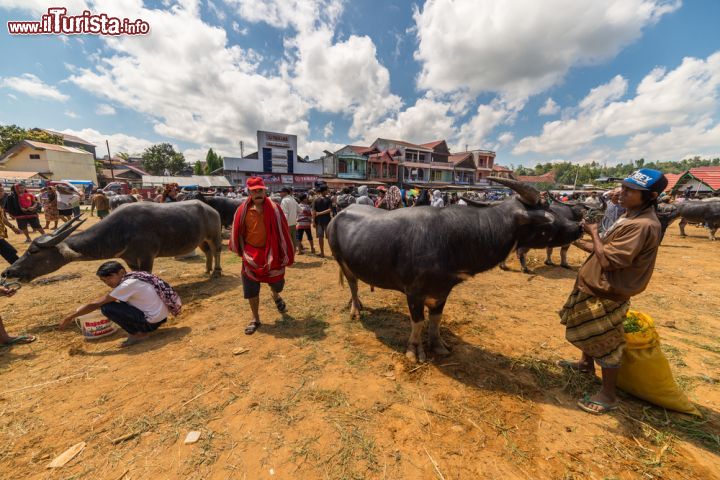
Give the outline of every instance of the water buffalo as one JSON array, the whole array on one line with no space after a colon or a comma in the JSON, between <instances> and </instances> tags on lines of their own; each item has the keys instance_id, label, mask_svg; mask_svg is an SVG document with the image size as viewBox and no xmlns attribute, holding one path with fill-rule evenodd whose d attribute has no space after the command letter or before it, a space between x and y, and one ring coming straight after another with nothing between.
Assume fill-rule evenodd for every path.
<instances>
[{"instance_id":1,"label":"water buffalo","mask_svg":"<svg viewBox=\"0 0 720 480\"><path fill-rule=\"evenodd\" d=\"M214 209L198 201L193 202L161 204L150 202L133 203L121 205L101 222L76 235L70 236L85 220L72 219L53 233L36 238L31 244L25 254L3 272L4 276L25 281L53 272L72 261L122 258L132 270L152 271L155 257L172 257L189 253L199 246L206 255L206 268L208 273L212 271L214 276L220 275L221 228L219 215ZM213 271L213 257L215 262Z\"/></svg>"},{"instance_id":2,"label":"water buffalo","mask_svg":"<svg viewBox=\"0 0 720 480\"><path fill-rule=\"evenodd\" d=\"M109 206L111 211L114 210L121 205L129 203L134 203L138 201L136 197L132 195L118 194L114 194L116 195L109 196Z\"/></svg>"},{"instance_id":3,"label":"water buffalo","mask_svg":"<svg viewBox=\"0 0 720 480\"><path fill-rule=\"evenodd\" d=\"M185 199L192 199L201 201L209 205L219 213L221 220L222 226L228 228L232 225L237 208L242 204L244 200L223 197L205 196L199 192L194 192L187 195Z\"/></svg>"},{"instance_id":4,"label":"water buffalo","mask_svg":"<svg viewBox=\"0 0 720 480\"><path fill-rule=\"evenodd\" d=\"M449 353L439 334L439 328L446 300L454 286L478 273L491 269L505 259L523 235L542 225L557 221L557 217L540 202L539 192L529 185L513 180L499 178L493 180L515 190L519 195L490 208L472 208L465 206L452 206L447 208L419 207L388 211L364 205L352 205L338 214L328 226L329 243L342 274L348 281L351 293L351 315L357 318L362 307L358 294L358 279L372 286L403 292L406 296L411 316L412 333L409 338L406 356L413 361L424 361L426 357L421 339L425 305L429 308L429 336L430 346L435 354L441 355Z\"/></svg>"},{"instance_id":5,"label":"water buffalo","mask_svg":"<svg viewBox=\"0 0 720 480\"><path fill-rule=\"evenodd\" d=\"M667 213L669 217L668 221L671 222L679 217L680 219L679 227L681 236L685 238L685 226L689 223L696 223L704 225L709 229L709 239L714 242L717 229L720 228L720 202L716 201L686 201L678 203L662 205L662 212Z\"/></svg>"}]
</instances>

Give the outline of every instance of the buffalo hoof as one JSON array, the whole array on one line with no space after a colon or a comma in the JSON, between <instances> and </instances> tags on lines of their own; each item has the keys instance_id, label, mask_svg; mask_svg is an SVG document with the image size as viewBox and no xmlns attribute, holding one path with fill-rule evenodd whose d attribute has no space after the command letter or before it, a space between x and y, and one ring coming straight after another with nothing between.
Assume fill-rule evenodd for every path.
<instances>
[{"instance_id":1,"label":"buffalo hoof","mask_svg":"<svg viewBox=\"0 0 720 480\"><path fill-rule=\"evenodd\" d=\"M526 274L530 274L531 272L529 268L525 267L523 267L522 270L522 272Z\"/></svg>"},{"instance_id":2,"label":"buffalo hoof","mask_svg":"<svg viewBox=\"0 0 720 480\"><path fill-rule=\"evenodd\" d=\"M546 260L544 263L545 265L550 266L555 266L554 262L553 262L550 260Z\"/></svg>"},{"instance_id":3,"label":"buffalo hoof","mask_svg":"<svg viewBox=\"0 0 720 480\"><path fill-rule=\"evenodd\" d=\"M222 275L222 270L214 270L211 274L211 278L220 278Z\"/></svg>"},{"instance_id":4,"label":"buffalo hoof","mask_svg":"<svg viewBox=\"0 0 720 480\"><path fill-rule=\"evenodd\" d=\"M508 266L507 268L506 264L502 263L500 265L499 263L499 268L504 271L507 271L508 270Z\"/></svg>"},{"instance_id":5,"label":"buffalo hoof","mask_svg":"<svg viewBox=\"0 0 720 480\"><path fill-rule=\"evenodd\" d=\"M565 269L572 269L572 267L568 264L561 264L560 266Z\"/></svg>"},{"instance_id":6,"label":"buffalo hoof","mask_svg":"<svg viewBox=\"0 0 720 480\"><path fill-rule=\"evenodd\" d=\"M407 350L405 354L408 360L413 363L425 363L427 359L423 348L422 344L414 345L409 344Z\"/></svg>"},{"instance_id":7,"label":"buffalo hoof","mask_svg":"<svg viewBox=\"0 0 720 480\"><path fill-rule=\"evenodd\" d=\"M436 340L438 341L431 342L431 348L434 355L439 356L447 356L451 354L451 350L448 345L444 343L441 339Z\"/></svg>"}]
</instances>

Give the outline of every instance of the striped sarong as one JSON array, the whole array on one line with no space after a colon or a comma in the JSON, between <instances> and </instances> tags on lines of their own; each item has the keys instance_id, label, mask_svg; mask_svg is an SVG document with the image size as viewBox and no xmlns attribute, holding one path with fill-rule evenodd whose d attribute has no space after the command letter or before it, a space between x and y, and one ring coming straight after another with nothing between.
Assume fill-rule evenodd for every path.
<instances>
[{"instance_id":1,"label":"striped sarong","mask_svg":"<svg viewBox=\"0 0 720 480\"><path fill-rule=\"evenodd\" d=\"M620 366L620 362L625 345L623 323L630 305L629 301L620 302L596 297L583 292L575 288L560 312L561 324L566 325L566 339L586 354L594 358L601 367L610 368L616 368Z\"/></svg>"}]
</instances>

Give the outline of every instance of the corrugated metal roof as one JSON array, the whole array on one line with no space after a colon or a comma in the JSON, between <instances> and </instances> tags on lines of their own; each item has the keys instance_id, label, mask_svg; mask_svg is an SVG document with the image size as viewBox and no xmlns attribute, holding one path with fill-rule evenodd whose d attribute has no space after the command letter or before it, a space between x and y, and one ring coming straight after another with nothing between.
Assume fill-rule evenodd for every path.
<instances>
[{"instance_id":1,"label":"corrugated metal roof","mask_svg":"<svg viewBox=\"0 0 720 480\"><path fill-rule=\"evenodd\" d=\"M665 191L669 191L673 189L677 183L679 179L684 175L682 174L665 173L665 177L666 177L668 181L668 185Z\"/></svg>"},{"instance_id":2,"label":"corrugated metal roof","mask_svg":"<svg viewBox=\"0 0 720 480\"><path fill-rule=\"evenodd\" d=\"M12 171L6 171L0 170L0 178L9 179L28 179L32 177L37 176L42 177L42 174L39 172Z\"/></svg>"},{"instance_id":3,"label":"corrugated metal roof","mask_svg":"<svg viewBox=\"0 0 720 480\"><path fill-rule=\"evenodd\" d=\"M23 144L24 143L36 148L40 149L57 151L69 153L76 153L88 155L92 155L92 154L82 149L60 145L46 143L28 140L24 140Z\"/></svg>"},{"instance_id":4,"label":"corrugated metal roof","mask_svg":"<svg viewBox=\"0 0 720 480\"><path fill-rule=\"evenodd\" d=\"M161 176L143 175L142 180L143 186L151 187L154 186L161 186L172 183L177 183L180 187L197 185L204 188L219 187L230 187L232 186L224 176L198 176L194 175L189 177L171 176Z\"/></svg>"}]
</instances>

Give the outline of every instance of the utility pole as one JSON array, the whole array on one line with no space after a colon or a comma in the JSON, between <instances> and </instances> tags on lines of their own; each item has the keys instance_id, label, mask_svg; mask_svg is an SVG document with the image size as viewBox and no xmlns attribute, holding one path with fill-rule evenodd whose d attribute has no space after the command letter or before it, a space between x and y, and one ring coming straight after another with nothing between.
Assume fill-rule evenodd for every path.
<instances>
[{"instance_id":1,"label":"utility pole","mask_svg":"<svg viewBox=\"0 0 720 480\"><path fill-rule=\"evenodd\" d=\"M106 138L106 144L108 155L108 160L110 165L111 177L113 182L115 181L113 164L112 161L111 155L110 153L108 140Z\"/></svg>"},{"instance_id":2,"label":"utility pole","mask_svg":"<svg viewBox=\"0 0 720 480\"><path fill-rule=\"evenodd\" d=\"M241 139L240 143L239 141L241 153L241 158L244 158L244 143Z\"/></svg>"}]
</instances>

